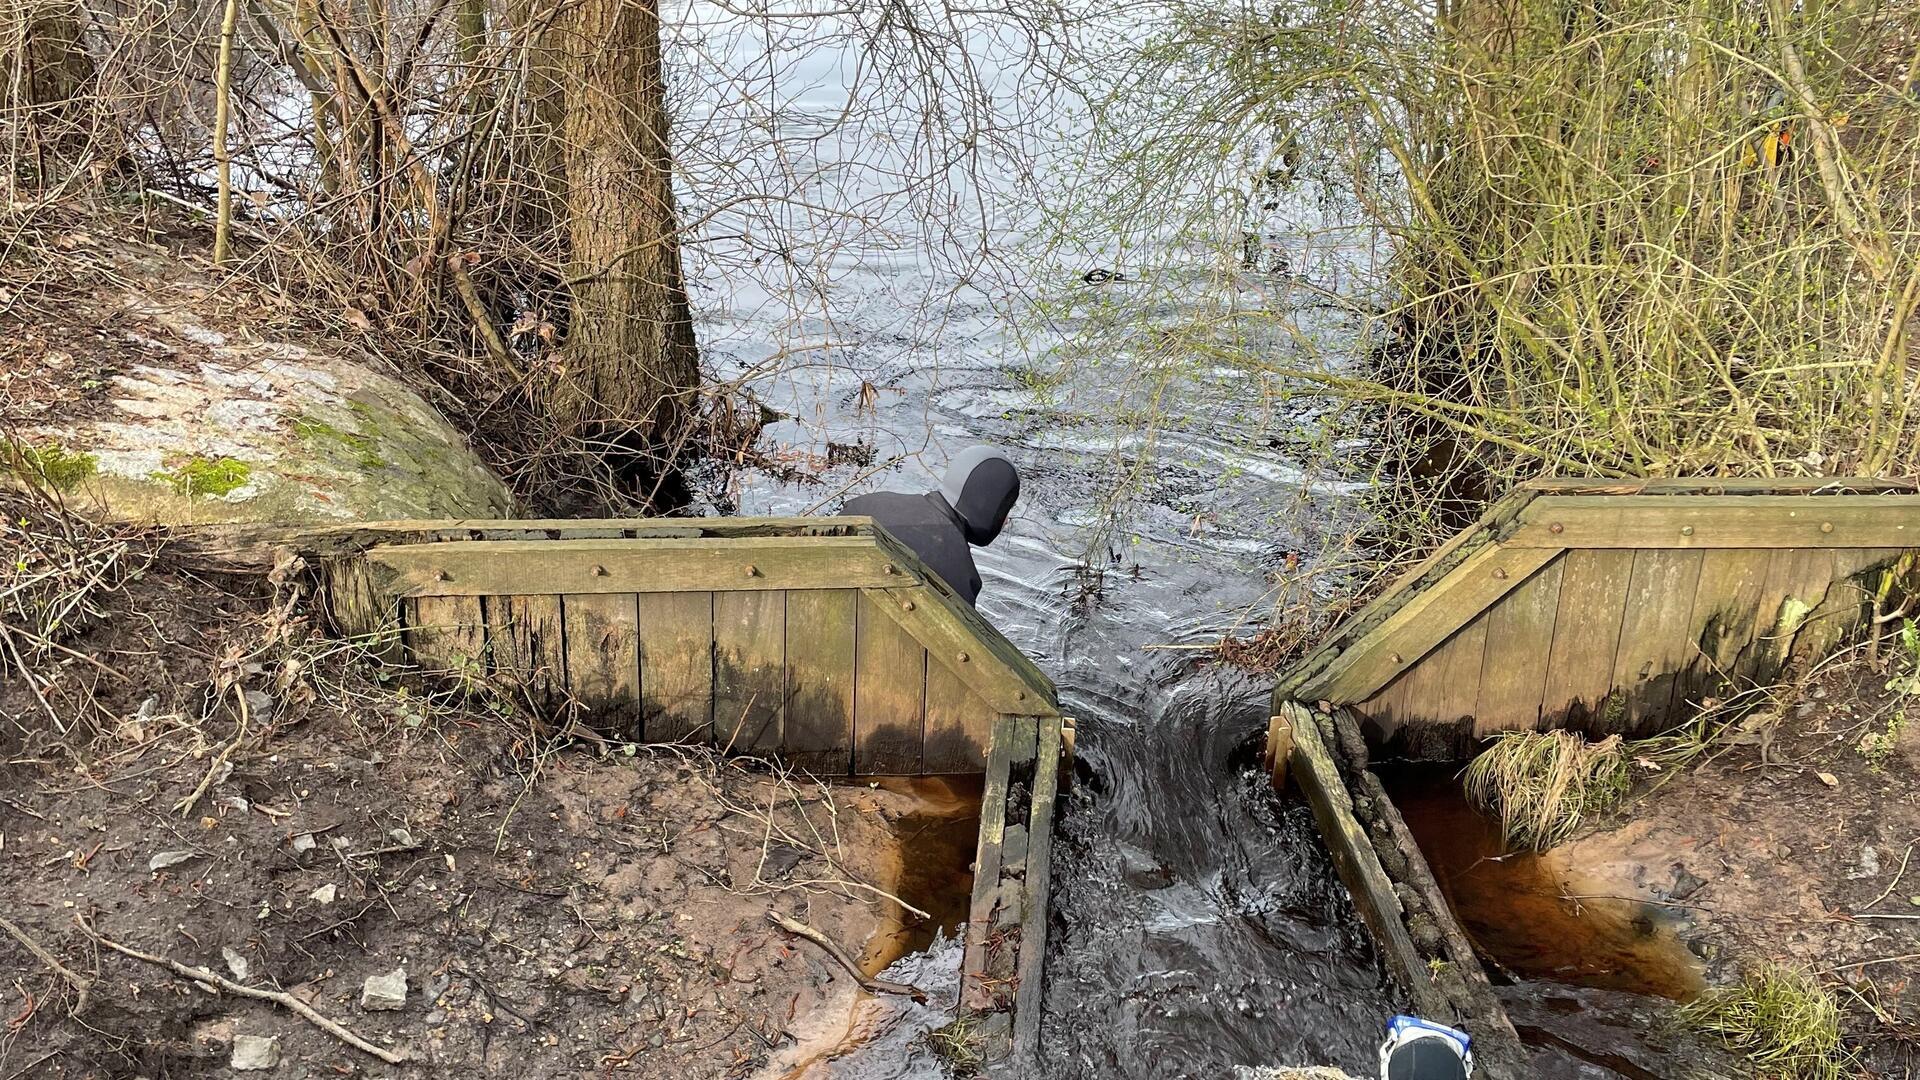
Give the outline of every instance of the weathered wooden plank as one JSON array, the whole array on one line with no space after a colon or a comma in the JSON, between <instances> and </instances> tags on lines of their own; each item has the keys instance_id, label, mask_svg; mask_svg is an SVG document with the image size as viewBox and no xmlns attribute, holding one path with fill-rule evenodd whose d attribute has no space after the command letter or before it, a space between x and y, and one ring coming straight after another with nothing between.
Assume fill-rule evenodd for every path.
<instances>
[{"instance_id":1,"label":"weathered wooden plank","mask_svg":"<svg viewBox=\"0 0 1920 1080\"><path fill-rule=\"evenodd\" d=\"M974 873L974 880L963 950L962 1006L971 1009L983 1009L991 1003L990 989L982 984L986 963L987 942L992 931L993 911L999 896L1012 751L1016 742L1033 736L1032 722L1024 717L1002 716L996 720L986 765Z\"/></svg>"},{"instance_id":2,"label":"weathered wooden plank","mask_svg":"<svg viewBox=\"0 0 1920 1080\"><path fill-rule=\"evenodd\" d=\"M1903 554L1902 549L1837 549L1832 552L1831 585L1809 615L1793 644L1792 655L1796 660L1811 661L1824 658L1855 632L1870 615L1872 596L1879 580L1862 580L1872 567L1890 565Z\"/></svg>"},{"instance_id":3,"label":"weathered wooden plank","mask_svg":"<svg viewBox=\"0 0 1920 1080\"><path fill-rule=\"evenodd\" d=\"M1702 551L1643 549L1634 552L1612 677L1612 689L1623 696L1626 710L1623 731L1648 734L1663 727L1671 717L1676 679L1696 653L1690 624L1702 562Z\"/></svg>"},{"instance_id":4,"label":"weathered wooden plank","mask_svg":"<svg viewBox=\"0 0 1920 1080\"><path fill-rule=\"evenodd\" d=\"M426 670L457 675L465 679L477 680L485 675L487 650L481 602L478 598L423 596L408 601L406 605L406 642L415 660Z\"/></svg>"},{"instance_id":5,"label":"weathered wooden plank","mask_svg":"<svg viewBox=\"0 0 1920 1080\"><path fill-rule=\"evenodd\" d=\"M660 593L638 596L639 638L643 708L647 737L653 742L713 741L713 593Z\"/></svg>"},{"instance_id":6,"label":"weathered wooden plank","mask_svg":"<svg viewBox=\"0 0 1920 1080\"><path fill-rule=\"evenodd\" d=\"M1780 675L1810 617L1832 587L1835 566L1833 550L1801 547L1774 551L1757 613L1756 625L1758 636L1753 650L1751 674L1759 682L1770 683Z\"/></svg>"},{"instance_id":7,"label":"weathered wooden plank","mask_svg":"<svg viewBox=\"0 0 1920 1080\"><path fill-rule=\"evenodd\" d=\"M1601 721L1607 708L1633 558L1631 550L1575 550L1565 554L1558 610L1550 648L1542 711L1545 720L1562 718L1577 724Z\"/></svg>"},{"instance_id":8,"label":"weathered wooden plank","mask_svg":"<svg viewBox=\"0 0 1920 1080\"><path fill-rule=\"evenodd\" d=\"M1024 879L1026 891L1022 920L1013 1027L1014 1060L1037 1065L1040 1028L1043 1011L1042 994L1048 919L1050 856L1062 734L1061 717L1055 715L1038 718L1035 768L1028 831L1028 853Z\"/></svg>"},{"instance_id":9,"label":"weathered wooden plank","mask_svg":"<svg viewBox=\"0 0 1920 1080\"><path fill-rule=\"evenodd\" d=\"M401 632L400 602L376 588L370 568L358 557L338 557L321 560L320 579L326 592L327 608L338 632L387 662L398 662L404 657L404 643Z\"/></svg>"},{"instance_id":10,"label":"weathered wooden plank","mask_svg":"<svg viewBox=\"0 0 1920 1080\"><path fill-rule=\"evenodd\" d=\"M854 761L856 773L865 775L910 774L920 771L924 744L924 711L928 651L892 617L884 602L865 592L856 608L856 633Z\"/></svg>"},{"instance_id":11,"label":"weathered wooden plank","mask_svg":"<svg viewBox=\"0 0 1920 1080\"><path fill-rule=\"evenodd\" d=\"M1533 729L1539 722L1551 644L1558 613L1564 558L1548 564L1489 609L1486 618L1485 664L1479 676L1478 697L1474 709L1476 735L1483 736L1499 731Z\"/></svg>"},{"instance_id":12,"label":"weathered wooden plank","mask_svg":"<svg viewBox=\"0 0 1920 1080\"><path fill-rule=\"evenodd\" d=\"M645 740L640 680L637 598L630 594L574 594L561 597L568 690L585 709L593 727L631 741Z\"/></svg>"},{"instance_id":13,"label":"weathered wooden plank","mask_svg":"<svg viewBox=\"0 0 1920 1080\"><path fill-rule=\"evenodd\" d=\"M1374 937L1392 974L1407 988L1422 987L1428 976L1402 919L1402 908L1374 847L1354 815L1350 795L1313 714L1296 702L1288 702L1279 709L1294 729L1294 751L1291 769L1296 783L1309 802L1339 874L1351 894L1356 910Z\"/></svg>"},{"instance_id":14,"label":"weathered wooden plank","mask_svg":"<svg viewBox=\"0 0 1920 1080\"><path fill-rule=\"evenodd\" d=\"M1913 492L1920 489L1920 483L1910 478L1812 477L1763 478L1759 477L1720 478L1688 477L1632 480L1600 480L1585 478L1542 478L1524 483L1524 488L1545 494L1624 495L1732 495L1793 494L1802 495L1892 492Z\"/></svg>"},{"instance_id":15,"label":"weathered wooden plank","mask_svg":"<svg viewBox=\"0 0 1920 1080\"><path fill-rule=\"evenodd\" d=\"M1757 609L1774 553L1767 549L1720 549L1704 551L1690 620L1690 636L1696 648L1677 677L1672 707L1678 712L1697 705L1706 697L1719 697L1738 689L1735 674L1740 654L1755 641Z\"/></svg>"},{"instance_id":16,"label":"weathered wooden plank","mask_svg":"<svg viewBox=\"0 0 1920 1080\"><path fill-rule=\"evenodd\" d=\"M350 555L378 544L413 544L457 541L548 540L623 538L706 538L723 540L746 537L870 535L875 529L871 518L862 516L832 517L759 517L588 519L409 519L329 525L285 525L225 524L177 527L169 531L182 546L210 557L272 566L276 548L289 547L308 555Z\"/></svg>"},{"instance_id":17,"label":"weathered wooden plank","mask_svg":"<svg viewBox=\"0 0 1920 1080\"><path fill-rule=\"evenodd\" d=\"M786 668L786 593L780 591L718 592L713 596L714 672L714 719L716 744L738 752L773 753L782 743L785 708Z\"/></svg>"},{"instance_id":18,"label":"weathered wooden plank","mask_svg":"<svg viewBox=\"0 0 1920 1080\"><path fill-rule=\"evenodd\" d=\"M1750 495L1702 496L1631 495L1609 496L1554 495L1537 498L1520 513L1520 527L1507 542L1510 547L1625 548L1920 547L1920 495Z\"/></svg>"},{"instance_id":19,"label":"weathered wooden plank","mask_svg":"<svg viewBox=\"0 0 1920 1080\"><path fill-rule=\"evenodd\" d=\"M492 672L508 684L523 687L534 701L544 706L556 701L566 685L564 632L560 599L557 595L508 595L484 597Z\"/></svg>"},{"instance_id":20,"label":"weathered wooden plank","mask_svg":"<svg viewBox=\"0 0 1920 1080\"><path fill-rule=\"evenodd\" d=\"M1474 526L1453 536L1356 613L1341 622L1319 647L1282 674L1276 685L1273 701L1275 710L1286 701L1306 696L1303 686L1317 677L1336 659L1414 597L1454 573L1459 566L1508 534L1515 527L1518 515L1537 495L1523 487L1510 492L1494 503Z\"/></svg>"},{"instance_id":21,"label":"weathered wooden plank","mask_svg":"<svg viewBox=\"0 0 1920 1080\"><path fill-rule=\"evenodd\" d=\"M926 677L926 711L923 771L930 774L976 772L983 766L998 713L976 695L945 665L928 661Z\"/></svg>"},{"instance_id":22,"label":"weathered wooden plank","mask_svg":"<svg viewBox=\"0 0 1920 1080\"><path fill-rule=\"evenodd\" d=\"M1541 548L1512 549L1491 543L1471 554L1437 583L1413 596L1359 640L1343 651L1296 691L1299 699L1346 704L1368 698L1556 556L1556 550Z\"/></svg>"},{"instance_id":23,"label":"weathered wooden plank","mask_svg":"<svg viewBox=\"0 0 1920 1080\"><path fill-rule=\"evenodd\" d=\"M871 536L776 537L665 539L462 541L372 547L364 556L381 576L379 587L393 595L511 595L535 587L560 593L651 593L887 586L900 583L903 572Z\"/></svg>"},{"instance_id":24,"label":"weathered wooden plank","mask_svg":"<svg viewBox=\"0 0 1920 1080\"><path fill-rule=\"evenodd\" d=\"M1370 698L1354 706L1356 711L1368 720L1372 735L1382 743L1390 741L1411 719L1406 694L1407 687L1411 681L1411 673L1403 673L1378 691ZM1276 697L1273 711L1277 713L1279 704L1288 699Z\"/></svg>"},{"instance_id":25,"label":"weathered wooden plank","mask_svg":"<svg viewBox=\"0 0 1920 1080\"><path fill-rule=\"evenodd\" d=\"M783 757L790 763L819 775L846 775L853 770L856 607L860 593L851 589L798 590L787 593L786 621L786 714Z\"/></svg>"},{"instance_id":26,"label":"weathered wooden plank","mask_svg":"<svg viewBox=\"0 0 1920 1080\"><path fill-rule=\"evenodd\" d=\"M1034 664L966 604L932 583L866 590L868 597L923 644L936 661L948 667L976 694L1000 711L1039 715L1058 711L1053 686Z\"/></svg>"}]
</instances>

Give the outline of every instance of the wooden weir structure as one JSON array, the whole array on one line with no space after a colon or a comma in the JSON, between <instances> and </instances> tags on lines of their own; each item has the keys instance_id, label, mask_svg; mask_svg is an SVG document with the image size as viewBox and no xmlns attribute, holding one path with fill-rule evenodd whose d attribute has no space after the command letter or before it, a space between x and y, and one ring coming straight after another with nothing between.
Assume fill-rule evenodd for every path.
<instances>
[{"instance_id":1,"label":"wooden weir structure","mask_svg":"<svg viewBox=\"0 0 1920 1080\"><path fill-rule=\"evenodd\" d=\"M296 550L315 572L338 628L395 658L453 678L485 675L547 705L577 704L592 727L621 740L696 743L778 759L822 777L984 773L984 794L964 950L961 1009L987 1037L989 1060L1030 1061L1038 1044L1053 811L1070 732L1049 679L906 548L866 517L608 520L405 521L285 530L254 540Z\"/></svg>"},{"instance_id":2,"label":"wooden weir structure","mask_svg":"<svg viewBox=\"0 0 1920 1080\"><path fill-rule=\"evenodd\" d=\"M1920 489L1913 480L1762 480L1540 481L1515 491L1338 628L1277 681L1266 750L1277 783L1290 777L1311 803L1336 865L1390 970L1421 1015L1461 1025L1474 1035L1482 1073L1495 1078L1529 1076L1526 1056L1477 956L1408 829L1368 762L1375 752L1448 759L1470 756L1481 740L1504 731L1569 727L1597 736L1654 734L1690 720L1704 701L1769 684L1795 663L1817 660L1877 618L1896 590L1912 590L1920 539Z\"/></svg>"}]
</instances>

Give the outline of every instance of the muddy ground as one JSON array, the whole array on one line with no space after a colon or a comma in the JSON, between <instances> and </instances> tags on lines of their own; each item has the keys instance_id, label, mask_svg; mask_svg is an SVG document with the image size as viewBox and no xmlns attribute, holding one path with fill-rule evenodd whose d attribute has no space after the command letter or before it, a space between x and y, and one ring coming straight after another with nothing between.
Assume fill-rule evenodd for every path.
<instances>
[{"instance_id":1,"label":"muddy ground","mask_svg":"<svg viewBox=\"0 0 1920 1080\"><path fill-rule=\"evenodd\" d=\"M1632 746L1639 782L1625 807L1569 843L1538 855L1506 852L1497 824L1469 809L1460 791L1457 766L1398 769L1388 779L1462 922L1492 965L1517 980L1505 996L1517 1024L1548 1029L1641 1069L1625 1075L1665 1077L1672 1065L1643 1034L1671 1023L1672 1009L1657 1000L1681 1001L1772 964L1810 971L1835 994L1860 1076L1908 1078L1920 1074L1920 785L1920 697L1907 688L1914 661L1892 653L1871 664L1858 646L1800 682L1776 689L1767 704L1701 742L1670 738ZM1557 992L1552 983L1590 989Z\"/></svg>"},{"instance_id":2,"label":"muddy ground","mask_svg":"<svg viewBox=\"0 0 1920 1080\"><path fill-rule=\"evenodd\" d=\"M1736 982L1742 972L1771 962L1804 968L1835 989L1846 1016L1844 1029L1871 1076L1920 1076L1920 788L1920 696L1898 683L1914 666L1910 658L1893 657L1878 671L1857 650L1795 687L1721 737L1692 765L1631 804L1622 819L1553 853L1569 896L1627 897L1675 913L1674 932L1702 964L1708 983Z\"/></svg>"},{"instance_id":3,"label":"muddy ground","mask_svg":"<svg viewBox=\"0 0 1920 1080\"><path fill-rule=\"evenodd\" d=\"M554 734L499 692L456 698L317 634L291 588L215 572L164 553L122 585L92 594L103 616L33 663L34 679L0 667L0 911L89 989L81 1012L75 986L13 937L0 934L0 1077L228 1076L237 1036L276 1038L280 1064L260 1076L736 1077L793 1074L830 1046L866 993L818 946L768 925L769 910L800 920L860 957L869 942L897 954L902 910L883 895L900 878L902 823L925 818L912 795L867 787L831 787L692 749L606 746ZM391 1067L276 1004L213 993L172 971L112 951L82 930L83 919L105 938L255 987L283 989L375 1045L407 1054L412 1063ZM402 1007L372 1012L361 1004L366 979L403 969L408 983ZM144 562L147 545L136 539L121 568Z\"/></svg>"}]
</instances>

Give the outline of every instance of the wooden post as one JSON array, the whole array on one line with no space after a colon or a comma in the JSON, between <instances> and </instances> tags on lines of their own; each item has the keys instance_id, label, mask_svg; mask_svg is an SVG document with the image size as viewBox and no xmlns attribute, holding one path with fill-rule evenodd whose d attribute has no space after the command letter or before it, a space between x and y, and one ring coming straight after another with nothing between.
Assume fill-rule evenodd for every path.
<instances>
[{"instance_id":1,"label":"wooden post","mask_svg":"<svg viewBox=\"0 0 1920 1080\"><path fill-rule=\"evenodd\" d=\"M1265 761L1270 771L1273 787L1277 790L1284 789L1287 783L1289 761L1294 751L1294 734L1291 722L1284 715L1272 715L1270 720L1265 749Z\"/></svg>"}]
</instances>

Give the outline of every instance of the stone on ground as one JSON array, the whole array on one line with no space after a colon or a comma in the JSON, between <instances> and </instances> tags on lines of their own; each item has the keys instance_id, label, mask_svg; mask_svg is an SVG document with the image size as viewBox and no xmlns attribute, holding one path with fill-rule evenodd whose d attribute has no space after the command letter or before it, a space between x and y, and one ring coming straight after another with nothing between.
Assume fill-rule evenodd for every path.
<instances>
[{"instance_id":1,"label":"stone on ground","mask_svg":"<svg viewBox=\"0 0 1920 1080\"><path fill-rule=\"evenodd\" d=\"M362 1008L369 1011L389 1011L404 1008L408 991L408 975L403 966L385 974L368 976L363 986L361 1001Z\"/></svg>"},{"instance_id":2,"label":"stone on ground","mask_svg":"<svg viewBox=\"0 0 1920 1080\"><path fill-rule=\"evenodd\" d=\"M233 1040L230 1066L237 1071L261 1071L276 1068L280 1062L280 1050L278 1037L267 1037L252 1035L236 1035Z\"/></svg>"}]
</instances>

